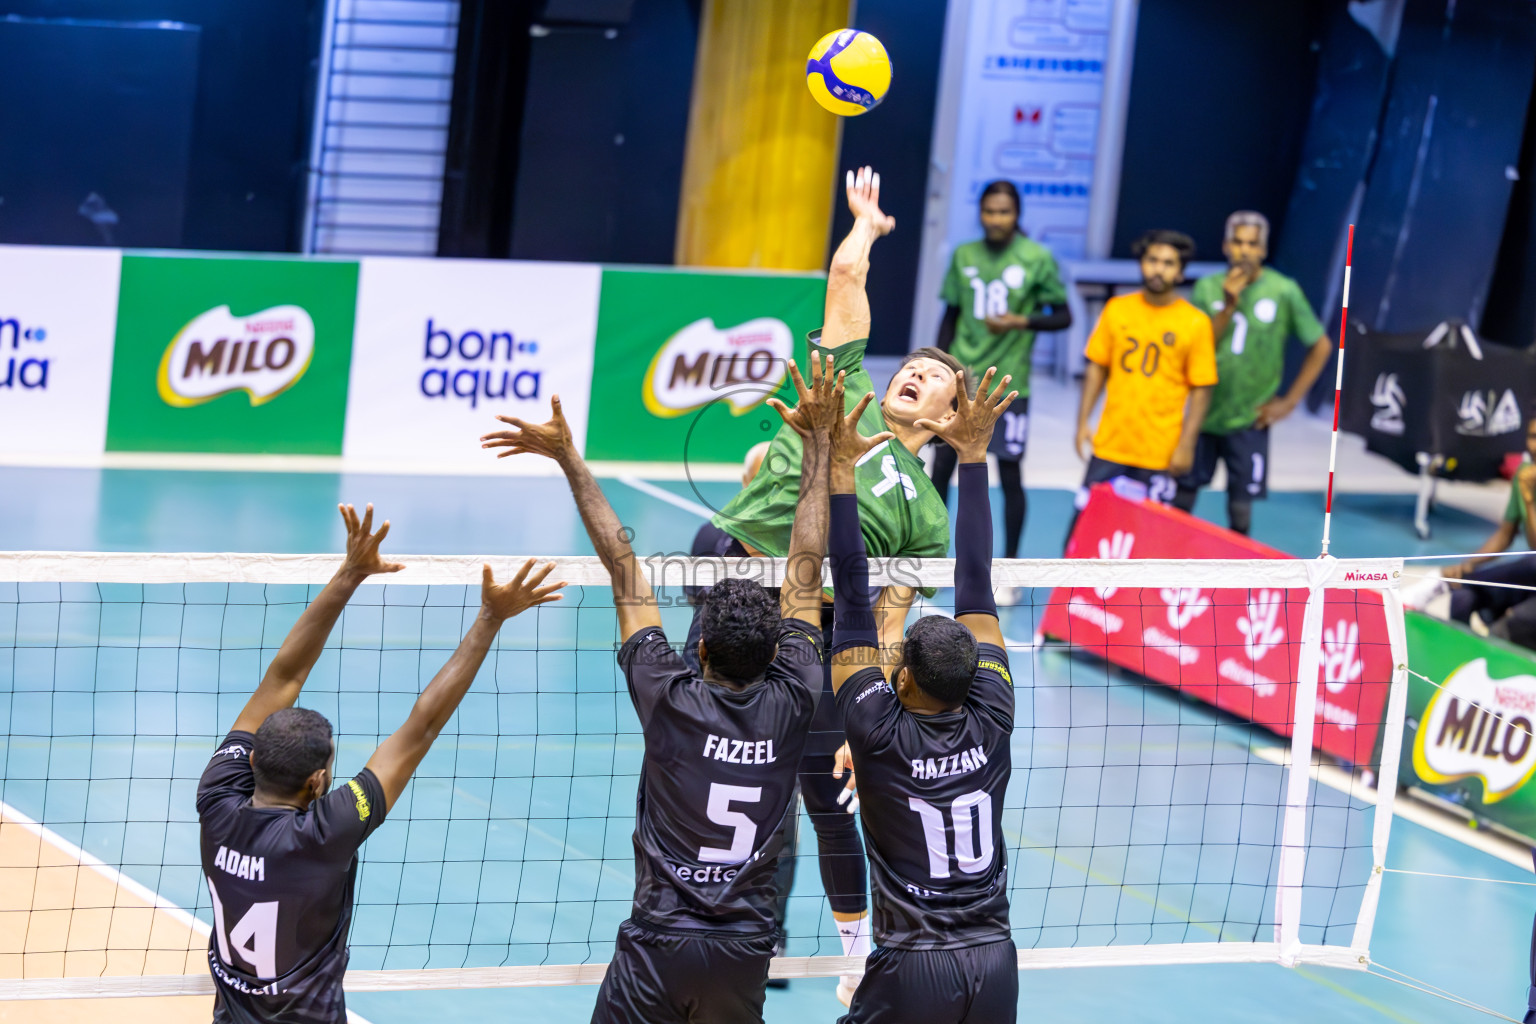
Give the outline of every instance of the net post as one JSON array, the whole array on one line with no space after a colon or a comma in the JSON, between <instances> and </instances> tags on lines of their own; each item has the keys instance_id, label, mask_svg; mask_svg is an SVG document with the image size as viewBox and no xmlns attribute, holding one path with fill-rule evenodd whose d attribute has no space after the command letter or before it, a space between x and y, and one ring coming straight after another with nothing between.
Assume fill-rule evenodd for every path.
<instances>
[{"instance_id":1,"label":"net post","mask_svg":"<svg viewBox=\"0 0 1536 1024\"><path fill-rule=\"evenodd\" d=\"M1291 756L1287 779L1276 901L1275 937L1279 947L1278 963L1293 968L1301 951L1300 926L1306 853L1307 814L1321 661L1321 640L1326 581L1331 572L1334 560L1326 557L1308 566L1311 581L1303 622L1292 726Z\"/></svg>"},{"instance_id":2,"label":"net post","mask_svg":"<svg viewBox=\"0 0 1536 1024\"><path fill-rule=\"evenodd\" d=\"M1381 592L1389 639L1393 669L1382 735L1381 758L1378 768L1376 806L1372 837L1372 870L1367 882L1350 948L1364 964L1369 962L1369 947L1379 900L1394 810L1406 714L1408 683L1408 663L1404 608L1396 580Z\"/></svg>"},{"instance_id":3,"label":"net post","mask_svg":"<svg viewBox=\"0 0 1536 1024\"><path fill-rule=\"evenodd\" d=\"M1342 308L1336 367L1335 397L1330 448L1324 530L1321 547L1321 555L1328 556L1331 536L1331 518L1339 425L1341 397L1352 265L1352 252L1354 225L1350 224L1348 229L1344 281L1342 293Z\"/></svg>"}]
</instances>

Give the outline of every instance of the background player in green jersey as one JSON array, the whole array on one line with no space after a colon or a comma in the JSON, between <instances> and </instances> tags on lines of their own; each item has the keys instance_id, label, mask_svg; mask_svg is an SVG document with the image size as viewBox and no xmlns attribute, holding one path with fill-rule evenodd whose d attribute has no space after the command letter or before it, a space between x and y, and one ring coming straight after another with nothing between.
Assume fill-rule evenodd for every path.
<instances>
[{"instance_id":1,"label":"background player in green jersey","mask_svg":"<svg viewBox=\"0 0 1536 1024\"><path fill-rule=\"evenodd\" d=\"M1262 264L1267 255L1269 222L1261 213L1240 210L1227 218L1223 248L1230 269L1201 278L1193 289L1192 302L1211 317L1216 343L1218 379L1199 437L1193 469L1179 480L1174 504L1186 511L1192 510L1199 489L1212 481L1218 461L1226 464L1229 526L1243 535L1250 533L1252 501L1266 497L1269 456L1269 426L1289 415L1311 387L1327 362L1333 346L1296 281ZM1311 348L1287 393L1280 395L1286 341L1293 336Z\"/></svg>"},{"instance_id":2,"label":"background player in green jersey","mask_svg":"<svg viewBox=\"0 0 1536 1024\"><path fill-rule=\"evenodd\" d=\"M1000 179L985 186L980 195L980 219L984 238L956 247L940 294L947 307L938 332L937 347L954 355L964 366L968 380L977 381L990 366L1010 377L1019 395L992 435L989 452L996 457L1004 503L1004 557L1019 557L1027 506L1021 470L1027 441L1031 355L1037 332L1067 329L1072 322L1056 262L1049 250L1026 236L1020 227L1021 200L1013 183ZM950 446L938 443L931 475L940 498L945 501L958 458Z\"/></svg>"},{"instance_id":3,"label":"background player in green jersey","mask_svg":"<svg viewBox=\"0 0 1536 1024\"><path fill-rule=\"evenodd\" d=\"M859 433L870 438L888 430L895 436L868 452L855 471L862 532L869 554L883 556L943 557L949 546L948 510L929 480L917 452L934 434L916 425L921 420L944 421L955 410L958 362L946 353L931 348L914 351L889 384L882 401L870 403L858 422ZM864 956L870 951L864 851L842 784L832 777L835 753L844 745L842 722L833 699L828 671L800 768L799 785L817 837L822 881L847 955ZM833 356L833 373L844 373L845 403L850 410L874 387L862 362L872 319L865 287L872 244L896 225L879 207L879 178L867 167L848 177L847 199L856 223L834 254L829 268L823 329L812 337L812 351ZM776 434L756 476L712 519L713 539L701 532L694 545L694 554L785 556L799 496L803 439L787 425ZM876 603L883 646L896 650L915 591L911 588L887 586ZM858 976L844 977L837 993L845 1003L851 998ZM787 897L793 871L780 878L780 897ZM823 628L830 637L832 605L824 606ZM692 633L684 652L695 650L697 638Z\"/></svg>"}]
</instances>

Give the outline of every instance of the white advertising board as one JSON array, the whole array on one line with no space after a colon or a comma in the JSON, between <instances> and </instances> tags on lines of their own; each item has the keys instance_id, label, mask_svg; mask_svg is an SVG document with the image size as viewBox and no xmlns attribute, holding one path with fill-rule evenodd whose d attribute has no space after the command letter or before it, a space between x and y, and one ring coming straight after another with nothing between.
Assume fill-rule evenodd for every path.
<instances>
[{"instance_id":1,"label":"white advertising board","mask_svg":"<svg viewBox=\"0 0 1536 1024\"><path fill-rule=\"evenodd\" d=\"M550 396L558 393L576 444L584 449L601 276L598 265L380 257L361 260L344 445L344 458L361 466L486 469L496 464L494 453L480 448L479 436L501 428L497 414L541 422L549 418ZM529 457L502 460L507 470L545 472L551 468Z\"/></svg>"},{"instance_id":2,"label":"white advertising board","mask_svg":"<svg viewBox=\"0 0 1536 1024\"><path fill-rule=\"evenodd\" d=\"M0 246L0 456L99 456L104 448L122 258L118 250L62 247Z\"/></svg>"}]
</instances>

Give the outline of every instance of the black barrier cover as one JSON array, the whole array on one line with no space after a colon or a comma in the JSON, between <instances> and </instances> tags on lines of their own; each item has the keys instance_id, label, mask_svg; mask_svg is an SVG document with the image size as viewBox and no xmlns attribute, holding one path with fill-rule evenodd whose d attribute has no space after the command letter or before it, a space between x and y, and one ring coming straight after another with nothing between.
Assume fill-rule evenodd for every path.
<instances>
[{"instance_id":1,"label":"black barrier cover","mask_svg":"<svg viewBox=\"0 0 1536 1024\"><path fill-rule=\"evenodd\" d=\"M1524 424L1536 404L1536 351L1512 348L1473 338L1460 321L1447 321L1430 331L1408 334L1374 332L1352 324L1346 347L1345 399L1341 412L1341 427L1366 439L1368 450L1382 454L1412 473L1419 473L1418 453L1444 457L1436 475L1452 479L1483 480L1495 477L1506 454L1524 449Z\"/></svg>"}]
</instances>

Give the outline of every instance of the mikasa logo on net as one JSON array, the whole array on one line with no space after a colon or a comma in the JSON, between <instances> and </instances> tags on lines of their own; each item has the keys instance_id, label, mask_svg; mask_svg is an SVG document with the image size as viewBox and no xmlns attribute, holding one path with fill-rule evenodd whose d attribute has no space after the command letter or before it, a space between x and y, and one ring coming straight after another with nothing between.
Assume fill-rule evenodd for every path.
<instances>
[{"instance_id":1,"label":"mikasa logo on net","mask_svg":"<svg viewBox=\"0 0 1536 1024\"><path fill-rule=\"evenodd\" d=\"M160 396L169 406L192 407L233 391L246 390L252 406L264 405L294 385L309 367L315 345L315 328L309 313L298 305L275 306L244 316L235 316L227 304L201 313L177 333L166 349L159 366L157 384Z\"/></svg>"}]
</instances>

